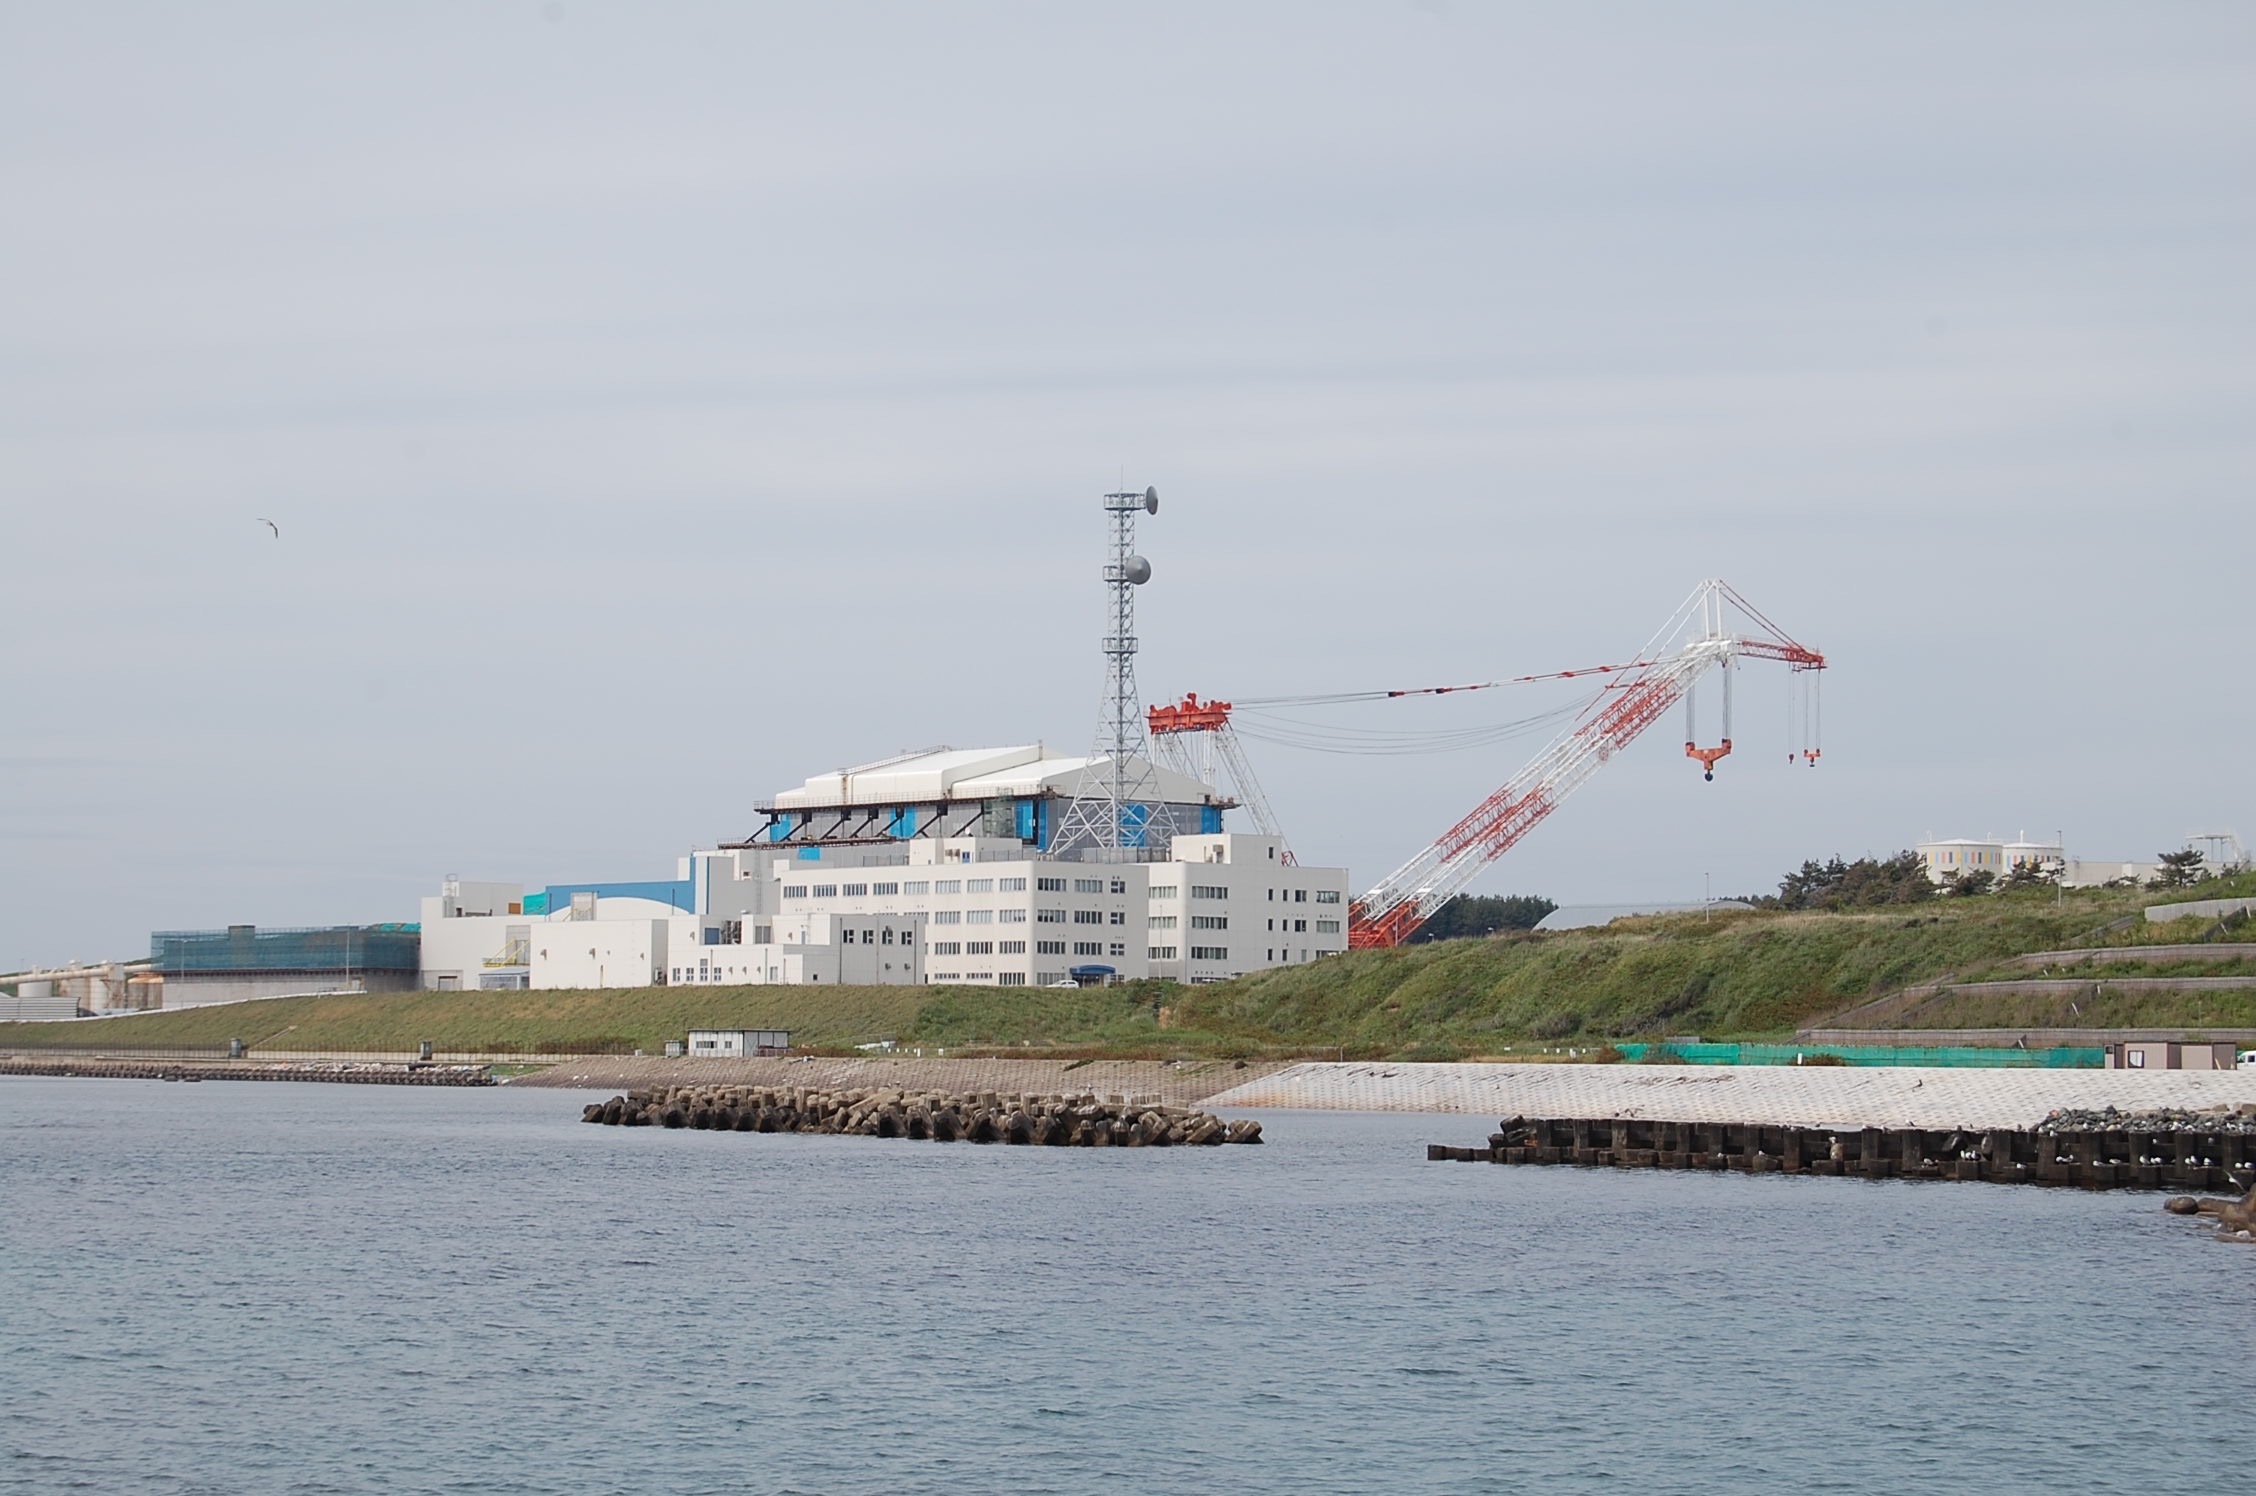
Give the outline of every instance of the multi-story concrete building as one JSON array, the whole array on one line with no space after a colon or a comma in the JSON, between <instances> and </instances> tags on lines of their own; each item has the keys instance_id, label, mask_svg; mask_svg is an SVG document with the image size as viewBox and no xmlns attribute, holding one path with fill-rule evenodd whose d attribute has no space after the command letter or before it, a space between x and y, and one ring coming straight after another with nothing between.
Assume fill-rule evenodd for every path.
<instances>
[{"instance_id":1,"label":"multi-story concrete building","mask_svg":"<svg viewBox=\"0 0 2256 1496\"><path fill-rule=\"evenodd\" d=\"M1209 785L1154 765L1139 765L1153 799L1136 807L1134 844L1089 862L1050 855L1050 836L1090 761L1034 746L988 750L940 749L814 777L759 808L767 823L753 838L683 858L672 882L558 885L539 891L454 880L424 904L424 983L430 987L560 987L781 982L1051 984L1154 976L1201 983L1346 950L1347 870L1296 866L1278 838L1224 831L1225 800Z\"/></svg>"}]
</instances>

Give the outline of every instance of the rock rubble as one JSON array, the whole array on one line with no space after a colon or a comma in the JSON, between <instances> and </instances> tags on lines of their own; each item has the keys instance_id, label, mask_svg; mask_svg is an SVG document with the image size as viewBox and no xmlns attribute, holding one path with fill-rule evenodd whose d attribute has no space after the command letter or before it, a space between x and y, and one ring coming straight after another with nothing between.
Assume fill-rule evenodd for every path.
<instances>
[{"instance_id":1,"label":"rock rubble","mask_svg":"<svg viewBox=\"0 0 2256 1496\"><path fill-rule=\"evenodd\" d=\"M1134 1097L983 1092L971 1093L705 1085L635 1090L583 1108L583 1123L748 1132L788 1132L1038 1146L1125 1147L1196 1146L1261 1143L1261 1123L1250 1119L1229 1121L1205 1112Z\"/></svg>"},{"instance_id":2,"label":"rock rubble","mask_svg":"<svg viewBox=\"0 0 2256 1496\"><path fill-rule=\"evenodd\" d=\"M2256 1136L2256 1102L2220 1103L2197 1109L2169 1108L2125 1112L2111 1105L2100 1109L2054 1109L2034 1130L2044 1134L2117 1131L2194 1133L2212 1135Z\"/></svg>"}]
</instances>

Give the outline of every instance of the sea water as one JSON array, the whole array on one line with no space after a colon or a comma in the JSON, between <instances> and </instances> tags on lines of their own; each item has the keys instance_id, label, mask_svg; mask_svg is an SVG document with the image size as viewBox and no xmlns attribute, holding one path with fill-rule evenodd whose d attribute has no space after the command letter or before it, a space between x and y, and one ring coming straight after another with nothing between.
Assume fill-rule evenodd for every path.
<instances>
[{"instance_id":1,"label":"sea water","mask_svg":"<svg viewBox=\"0 0 2256 1496\"><path fill-rule=\"evenodd\" d=\"M2149 1492L2230 1484L2256 1439L2256 1249L2217 1243L2143 1193L2085 1194L2012 1187L1425 1163L1424 1142L1479 1143L1490 1122L1468 1117L1265 1112L1262 1148L1083 1151L582 1126L572 1092L0 1079L0 1491L395 1493L1788 1492Z\"/></svg>"}]
</instances>

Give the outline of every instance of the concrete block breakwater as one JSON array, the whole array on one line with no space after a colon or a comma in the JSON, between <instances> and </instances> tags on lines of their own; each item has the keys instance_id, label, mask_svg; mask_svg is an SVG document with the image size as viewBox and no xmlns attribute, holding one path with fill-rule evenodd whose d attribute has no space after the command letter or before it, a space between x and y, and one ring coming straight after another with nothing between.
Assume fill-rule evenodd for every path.
<instances>
[{"instance_id":1,"label":"concrete block breakwater","mask_svg":"<svg viewBox=\"0 0 2256 1496\"><path fill-rule=\"evenodd\" d=\"M1126 1147L1193 1146L1261 1143L1261 1126L1251 1119L1229 1121L1204 1112L1137 1097L982 1092L964 1093L717 1086L673 1086L634 1091L583 1108L584 1123L767 1133L786 1132L1037 1146Z\"/></svg>"},{"instance_id":2,"label":"concrete block breakwater","mask_svg":"<svg viewBox=\"0 0 2256 1496\"><path fill-rule=\"evenodd\" d=\"M1886 1178L1937 1179L2072 1186L2093 1189L2244 1189L2256 1168L2256 1131L2235 1126L2236 1118L2220 1114L2201 1132L2122 1116L2105 1128L2076 1130L1872 1128L1849 1130L1737 1124L1509 1118L1482 1148L1428 1145L1428 1160L1706 1170Z\"/></svg>"},{"instance_id":3,"label":"concrete block breakwater","mask_svg":"<svg viewBox=\"0 0 2256 1496\"><path fill-rule=\"evenodd\" d=\"M117 1078L189 1082L209 1080L314 1082L422 1086L490 1086L496 1082L484 1065L357 1062L303 1063L265 1063L249 1061L190 1062L153 1060L126 1061L94 1058L42 1059L0 1058L0 1074L73 1078Z\"/></svg>"}]
</instances>

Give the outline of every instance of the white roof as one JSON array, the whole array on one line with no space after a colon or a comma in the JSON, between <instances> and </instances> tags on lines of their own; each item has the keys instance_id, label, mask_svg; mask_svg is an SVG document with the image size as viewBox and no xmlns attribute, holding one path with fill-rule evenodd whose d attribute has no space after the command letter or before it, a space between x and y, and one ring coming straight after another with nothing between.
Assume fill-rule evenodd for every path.
<instances>
[{"instance_id":1,"label":"white roof","mask_svg":"<svg viewBox=\"0 0 2256 1496\"><path fill-rule=\"evenodd\" d=\"M1038 795L1047 792L1071 795L1085 767L1100 760L1087 755L1059 755L1038 744L986 749L937 748L809 777L801 787L777 793L773 803L778 810L811 809L843 805L891 805ZM1200 803L1222 799L1215 787L1139 759L1136 764L1149 773L1158 798L1169 803Z\"/></svg>"}]
</instances>

